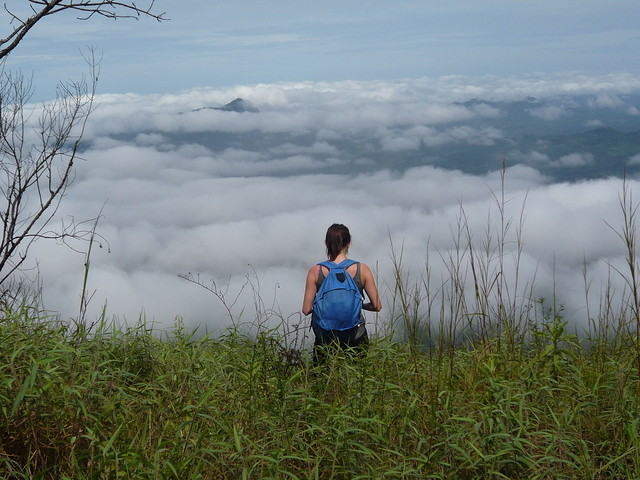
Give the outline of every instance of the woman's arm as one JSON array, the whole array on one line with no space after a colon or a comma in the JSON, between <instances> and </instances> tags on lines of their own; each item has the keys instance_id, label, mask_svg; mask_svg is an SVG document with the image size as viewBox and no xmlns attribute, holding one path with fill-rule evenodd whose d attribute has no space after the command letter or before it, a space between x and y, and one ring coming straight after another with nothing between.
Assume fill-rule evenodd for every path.
<instances>
[{"instance_id":1,"label":"woman's arm","mask_svg":"<svg viewBox=\"0 0 640 480\"><path fill-rule=\"evenodd\" d=\"M302 311L303 315L308 315L312 312L313 308L313 302L317 291L318 267L316 264L309 269L306 280Z\"/></svg>"},{"instance_id":2,"label":"woman's arm","mask_svg":"<svg viewBox=\"0 0 640 480\"><path fill-rule=\"evenodd\" d=\"M364 289L369 300L368 303L363 304L363 309L370 311L378 312L383 308L373 274L367 264L361 264L361 277Z\"/></svg>"}]
</instances>

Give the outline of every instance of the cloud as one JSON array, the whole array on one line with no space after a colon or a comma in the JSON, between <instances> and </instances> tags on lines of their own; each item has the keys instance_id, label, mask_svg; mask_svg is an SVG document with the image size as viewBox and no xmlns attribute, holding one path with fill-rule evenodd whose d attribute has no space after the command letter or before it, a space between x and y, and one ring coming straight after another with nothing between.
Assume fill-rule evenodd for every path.
<instances>
[{"instance_id":1,"label":"cloud","mask_svg":"<svg viewBox=\"0 0 640 480\"><path fill-rule=\"evenodd\" d=\"M617 95L613 94L599 94L594 98L589 100L588 104L593 108L615 108L624 106L625 104Z\"/></svg>"},{"instance_id":2,"label":"cloud","mask_svg":"<svg viewBox=\"0 0 640 480\"><path fill-rule=\"evenodd\" d=\"M580 153L576 152L560 157L557 161L552 163L554 166L571 167L581 167L587 165L592 164L594 160L592 153L584 152Z\"/></svg>"},{"instance_id":3,"label":"cloud","mask_svg":"<svg viewBox=\"0 0 640 480\"><path fill-rule=\"evenodd\" d=\"M330 144L325 141L315 143L309 147L291 144L290 143L284 144L270 150L274 154L301 154L324 155L336 155L340 152L335 146Z\"/></svg>"},{"instance_id":4,"label":"cloud","mask_svg":"<svg viewBox=\"0 0 640 480\"><path fill-rule=\"evenodd\" d=\"M201 322L214 329L224 323L224 307L210 294L177 278L178 273L194 273L238 291L248 275L255 275L268 293L277 292L278 305L287 316L298 311L305 271L308 265L323 258L323 230L334 221L348 224L354 236L353 256L377 267L386 304L391 304L393 277L391 244L402 248L406 269L417 275L430 257L432 273L439 278L446 278L448 268L439 260L444 253L456 251L455 233L463 209L478 249L485 240L489 226L494 235L501 175L474 176L422 166L398 175L387 172L349 177L320 175L298 176L283 179L265 177L195 180L178 189L162 185L162 196L138 184L128 185L124 179L106 207L99 231L109 240L110 254L104 247L93 254L89 287L96 290L94 308L106 301L110 312L131 319L143 312L160 325L170 325L175 315L182 315L190 326ZM544 178L531 169L516 167L507 171L507 220L516 222L524 210L524 251L529 267L519 273L529 282L537 275L545 292L552 276L544 277L540 272L551 271L554 263L560 271L554 277L568 283L578 281L584 255L590 263L622 251L603 219L615 219L620 182L612 180L579 185L545 185ZM82 259L72 256L63 272L43 262L51 307L73 314L73 300L78 301ZM565 298L561 290L557 294L574 310L581 307L576 297ZM515 232L509 232L509 256L515 253ZM243 297L250 306L252 298Z\"/></svg>"},{"instance_id":5,"label":"cloud","mask_svg":"<svg viewBox=\"0 0 640 480\"><path fill-rule=\"evenodd\" d=\"M233 86L222 88L201 88L164 95L101 95L98 99L99 107L94 114L88 138L134 131L143 132L153 129L155 133L170 132L288 132L333 132L338 135L410 126L434 127L476 119L500 117L499 109L481 102L465 106L459 103L476 98L504 101L522 100L530 96L541 98L563 95L593 95L592 105L615 103L619 95L640 91L640 80L634 75L621 73L600 76L556 75L523 78L475 77L452 76L399 81L339 82L297 82ZM238 97L246 98L260 110L260 115L239 114L200 108L221 106ZM558 119L565 113L564 107L551 105L529 110L532 115L548 120Z\"/></svg>"},{"instance_id":6,"label":"cloud","mask_svg":"<svg viewBox=\"0 0 640 480\"><path fill-rule=\"evenodd\" d=\"M586 126L590 128L597 128L602 127L605 125L604 124L601 120L595 119L594 119L586 122Z\"/></svg>"},{"instance_id":7,"label":"cloud","mask_svg":"<svg viewBox=\"0 0 640 480\"><path fill-rule=\"evenodd\" d=\"M510 152L509 156L527 161L505 170L473 175L431 166L426 158L422 164L398 165L404 151L437 145L487 144L503 140L504 131L481 123L495 113L447 103L443 98L459 102L483 92L495 98L512 96L514 90L567 91L568 80L548 80L543 89L538 82L507 81L465 84L460 77L446 81L302 83L204 89L163 96L106 96L89 125L84 159L59 213L66 218L93 218L103 209L97 231L108 241L92 252L88 287L93 294L90 315L97 316L105 303L109 314L132 320L143 314L160 326L169 327L177 314L190 326L201 324L215 330L229 321L222 298L177 276L190 273L222 290L237 312L250 321L257 296L273 311L298 320L307 267L324 257L323 239L327 226L334 222L347 223L353 234L352 256L375 267L387 309L380 318L387 319L393 296L394 270L392 255L401 253L406 274L419 278L428 262L433 283L449 279L452 261L459 252L468 261L468 240L494 269L497 261L496 250L503 236L509 283L519 274L522 285L536 282L533 298L555 294L573 318L584 322L584 269L592 280L591 293L596 299L609 276L608 263L623 265L624 248L614 231L605 224L620 225L619 196L623 181L615 179L553 184L535 167L553 163L547 155L534 149ZM33 252L39 260L47 306L67 317L77 314L85 257L57 245L39 242ZM208 111L192 112L195 107L221 105L238 96L246 97L261 110L259 114ZM592 154L576 152L556 160L557 165L579 168L594 161ZM575 79L585 85L578 93L603 89L603 79ZM351 144L358 143L371 157L352 155ZM380 155L386 163L369 169L374 155ZM637 179L629 179L630 190L640 189ZM622 76L623 92L630 79ZM512 259L521 259L517 270Z\"/></svg>"},{"instance_id":8,"label":"cloud","mask_svg":"<svg viewBox=\"0 0 640 480\"><path fill-rule=\"evenodd\" d=\"M496 118L501 117L502 113L500 109L486 103L473 103L469 108L475 113L477 113L480 117L491 118Z\"/></svg>"},{"instance_id":9,"label":"cloud","mask_svg":"<svg viewBox=\"0 0 640 480\"><path fill-rule=\"evenodd\" d=\"M629 159L629 164L632 165L636 165L640 164L640 154L636 154Z\"/></svg>"},{"instance_id":10,"label":"cloud","mask_svg":"<svg viewBox=\"0 0 640 480\"><path fill-rule=\"evenodd\" d=\"M550 159L548 155L537 151L531 151L523 152L516 150L514 150L509 153L507 157L511 160L515 162L519 162L531 164L536 165L544 165L550 163Z\"/></svg>"}]
</instances>

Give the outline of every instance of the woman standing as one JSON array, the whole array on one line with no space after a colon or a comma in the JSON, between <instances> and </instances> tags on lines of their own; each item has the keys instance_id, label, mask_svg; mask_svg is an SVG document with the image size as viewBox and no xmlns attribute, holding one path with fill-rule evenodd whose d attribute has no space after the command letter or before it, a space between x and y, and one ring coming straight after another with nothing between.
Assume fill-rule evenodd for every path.
<instances>
[{"instance_id":1,"label":"woman standing","mask_svg":"<svg viewBox=\"0 0 640 480\"><path fill-rule=\"evenodd\" d=\"M309 270L307 276L302 311L304 315L313 314L311 324L315 335L314 348L314 363L324 360L320 347L333 343L344 349L362 346L369 341L362 311L359 315L359 320L356 326L345 329L330 329L324 328L320 325L325 323L314 310L314 302L319 289L329 273L328 265L315 264ZM351 236L347 227L341 224L332 224L327 231L325 241L327 256L328 260L337 266L343 262L350 266L345 267L346 272L352 277L361 294L365 293L369 301L362 304L362 309L377 312L382 309L382 305L373 275L367 264L356 262L350 265L346 262L351 240Z\"/></svg>"}]
</instances>

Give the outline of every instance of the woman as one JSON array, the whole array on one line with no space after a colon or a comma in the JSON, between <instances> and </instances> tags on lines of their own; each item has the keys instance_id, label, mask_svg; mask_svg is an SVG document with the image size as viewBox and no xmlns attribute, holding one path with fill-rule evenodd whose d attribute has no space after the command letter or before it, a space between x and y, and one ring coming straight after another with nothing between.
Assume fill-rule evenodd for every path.
<instances>
[{"instance_id":1,"label":"woman","mask_svg":"<svg viewBox=\"0 0 640 480\"><path fill-rule=\"evenodd\" d=\"M316 363L323 360L320 347L336 342L341 348L353 348L364 345L369 341L364 320L364 315L360 312L360 321L355 327L344 330L326 330L319 325L320 320L313 311L314 300L320 286L329 272L327 267L316 264L309 269L307 276L302 311L305 316L314 313L311 324L315 335L314 350L314 359ZM365 292L369 301L362 304L362 309L370 311L377 312L382 309L382 305L373 275L370 268L365 263L356 263L346 268L347 273L353 278L361 294ZM328 259L337 265L346 260L351 242L351 236L347 227L341 224L333 224L327 230L325 242Z\"/></svg>"}]
</instances>

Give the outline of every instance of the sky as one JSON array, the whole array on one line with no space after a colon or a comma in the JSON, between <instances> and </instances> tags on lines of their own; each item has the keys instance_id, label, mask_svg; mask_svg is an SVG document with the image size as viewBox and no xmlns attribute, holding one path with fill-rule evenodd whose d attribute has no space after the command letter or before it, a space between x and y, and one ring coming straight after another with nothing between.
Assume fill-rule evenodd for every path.
<instances>
[{"instance_id":1,"label":"sky","mask_svg":"<svg viewBox=\"0 0 640 480\"><path fill-rule=\"evenodd\" d=\"M81 23L66 15L39 24L8 59L6 67L33 73L34 101L52 98L57 80L77 79L85 70L79 51L91 43L102 55L98 103L85 132L85 151L59 214L61 218L90 219L101 213L98 229L102 247L92 249L89 277L90 316L98 316L103 308L110 315L134 324L141 314L158 326L169 327L178 316L190 326L221 327L231 321L251 321L256 317L298 325L305 276L310 264L323 260L325 230L332 222L347 223L354 237L351 255L376 269L387 316L369 319L376 330L391 321L395 271L400 255L408 283L429 277L432 296L447 296L454 262L469 275L468 252L457 263L452 260L465 251L460 225L467 225L475 248L488 247L487 270L496 269L495 243L504 238L509 295L522 309L542 298L560 298L569 316L583 322L601 305L602 290L612 284L620 295L625 285L615 269L624 269L624 249L613 227L620 224L620 178L555 184L531 166L508 167L504 187L499 170L476 176L426 165L400 170L392 168L394 153L424 143L488 141L502 134L470 123L500 112L475 110L458 104L474 98L511 101L532 96L589 95L598 106L608 102L637 116L638 105L620 105L625 94L640 93L639 3L630 1L340 2L164 1L156 1L158 11L166 11L169 22L93 20ZM46 306L66 318L77 315L83 275L84 256L53 242L38 242L32 252L39 266ZM352 158L343 143L375 136L389 156L390 168L367 171L368 157ZM202 138L256 132L273 140L261 153L238 145L219 149ZM199 108L221 106L237 97L249 100L261 112L239 114ZM582 162L581 151L564 160ZM206 289L180 277L199 279ZM504 210L497 201L505 188ZM633 190L640 186L636 179L628 179Z\"/></svg>"},{"instance_id":2,"label":"sky","mask_svg":"<svg viewBox=\"0 0 640 480\"><path fill-rule=\"evenodd\" d=\"M446 2L404 0L395 2L376 0L342 2L280 0L276 2L249 1L155 0L156 12L166 12L167 21L159 23L150 19L112 21L99 18L79 22L70 12L46 18L35 27L9 59L8 66L33 73L36 99L54 96L56 81L75 79L87 71L79 52L92 45L102 57L99 90L104 93L166 93L199 87L243 85L295 81L380 80L458 75L472 76L495 75L500 77L573 71L592 74L637 71L640 67L640 32L637 26L640 4L630 0L566 0L561 2L548 0L522 1L491 0L480 2L465 0ZM24 10L27 4L25 0L14 0L9 7ZM9 17L2 11L0 18L6 30Z\"/></svg>"}]
</instances>

